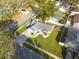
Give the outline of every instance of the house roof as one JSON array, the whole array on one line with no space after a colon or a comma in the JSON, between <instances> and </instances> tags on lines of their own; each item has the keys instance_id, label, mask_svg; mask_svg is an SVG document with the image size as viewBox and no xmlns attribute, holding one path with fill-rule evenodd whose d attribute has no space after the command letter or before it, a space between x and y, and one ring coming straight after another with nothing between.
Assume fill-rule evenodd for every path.
<instances>
[{"instance_id":1,"label":"house roof","mask_svg":"<svg viewBox=\"0 0 79 59\"><path fill-rule=\"evenodd\" d=\"M75 14L74 17L74 21L75 23L79 23L79 14Z\"/></svg>"},{"instance_id":2,"label":"house roof","mask_svg":"<svg viewBox=\"0 0 79 59\"><path fill-rule=\"evenodd\" d=\"M16 46L15 55L15 59L44 59L42 56L29 49L27 48L22 47L18 45Z\"/></svg>"},{"instance_id":3,"label":"house roof","mask_svg":"<svg viewBox=\"0 0 79 59\"><path fill-rule=\"evenodd\" d=\"M40 22L33 20L27 27L28 31L29 29L31 33L34 33L34 35L41 35L45 38L49 36L51 32L54 28L55 26L50 25ZM29 36L28 35L28 37L29 37Z\"/></svg>"},{"instance_id":4,"label":"house roof","mask_svg":"<svg viewBox=\"0 0 79 59\"><path fill-rule=\"evenodd\" d=\"M71 15L71 22L78 23L79 23L79 14L73 14L75 15Z\"/></svg>"},{"instance_id":5,"label":"house roof","mask_svg":"<svg viewBox=\"0 0 79 59\"><path fill-rule=\"evenodd\" d=\"M51 30L53 26L51 25L45 24L41 22L36 22L38 21L33 20L30 25L32 25L30 27L33 31L34 29L34 28L38 30L41 30L43 33L43 31L47 31L47 32Z\"/></svg>"},{"instance_id":6,"label":"house roof","mask_svg":"<svg viewBox=\"0 0 79 59\"><path fill-rule=\"evenodd\" d=\"M70 17L71 25L73 25L77 23L79 23L79 14L74 14L76 15L71 15Z\"/></svg>"},{"instance_id":7,"label":"house roof","mask_svg":"<svg viewBox=\"0 0 79 59\"><path fill-rule=\"evenodd\" d=\"M65 41L64 42L67 46L72 48L78 51L79 51L79 40L78 36L79 30L74 28L69 28L69 30L66 37L65 36Z\"/></svg>"}]
</instances>

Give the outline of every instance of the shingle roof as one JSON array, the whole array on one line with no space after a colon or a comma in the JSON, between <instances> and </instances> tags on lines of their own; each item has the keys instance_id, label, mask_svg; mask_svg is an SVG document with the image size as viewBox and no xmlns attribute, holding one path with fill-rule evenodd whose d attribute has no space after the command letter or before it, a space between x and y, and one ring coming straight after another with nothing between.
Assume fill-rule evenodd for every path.
<instances>
[{"instance_id":1,"label":"shingle roof","mask_svg":"<svg viewBox=\"0 0 79 59\"><path fill-rule=\"evenodd\" d=\"M43 31L47 31L47 32L51 30L53 26L46 24L45 24L41 22L35 22L35 20L31 22L34 23L34 22L36 23L32 26L30 28L34 30L35 27L37 30L41 30L43 33Z\"/></svg>"},{"instance_id":2,"label":"shingle roof","mask_svg":"<svg viewBox=\"0 0 79 59\"><path fill-rule=\"evenodd\" d=\"M79 33L79 30L73 29L74 28L70 29L66 37L64 42L66 45L79 51L79 42L78 39L79 41L78 36L77 34Z\"/></svg>"},{"instance_id":3,"label":"shingle roof","mask_svg":"<svg viewBox=\"0 0 79 59\"><path fill-rule=\"evenodd\" d=\"M75 23L79 23L79 14L74 14L76 15L71 16L71 21L73 21Z\"/></svg>"},{"instance_id":4,"label":"shingle roof","mask_svg":"<svg viewBox=\"0 0 79 59\"><path fill-rule=\"evenodd\" d=\"M75 23L79 23L79 14L75 14L77 15L74 15L74 21Z\"/></svg>"},{"instance_id":5,"label":"shingle roof","mask_svg":"<svg viewBox=\"0 0 79 59\"><path fill-rule=\"evenodd\" d=\"M17 46L15 52L15 59L45 59L43 57L37 54L31 50L27 48L22 47L18 45Z\"/></svg>"}]
</instances>

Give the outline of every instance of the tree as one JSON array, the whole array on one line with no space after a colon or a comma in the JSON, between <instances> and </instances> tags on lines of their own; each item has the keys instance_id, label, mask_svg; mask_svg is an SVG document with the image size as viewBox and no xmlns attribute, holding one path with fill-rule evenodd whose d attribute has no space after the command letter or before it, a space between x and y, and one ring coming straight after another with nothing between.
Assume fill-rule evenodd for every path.
<instances>
[{"instance_id":1,"label":"tree","mask_svg":"<svg viewBox=\"0 0 79 59\"><path fill-rule=\"evenodd\" d=\"M37 9L38 7L39 13L37 16L37 18L42 20L43 22L50 17L53 17L55 13L56 9L56 7L54 3L50 0L35 0L35 1L38 6Z\"/></svg>"},{"instance_id":2,"label":"tree","mask_svg":"<svg viewBox=\"0 0 79 59\"><path fill-rule=\"evenodd\" d=\"M10 20L4 20L6 21L1 20L3 21L0 21L0 59L12 59L12 58L14 55L15 48L14 43L14 37L13 32L10 31L5 28L7 27L9 22L14 22Z\"/></svg>"},{"instance_id":3,"label":"tree","mask_svg":"<svg viewBox=\"0 0 79 59\"><path fill-rule=\"evenodd\" d=\"M68 0L68 1L70 5L70 9L71 11L77 9L78 9L79 0Z\"/></svg>"},{"instance_id":4,"label":"tree","mask_svg":"<svg viewBox=\"0 0 79 59\"><path fill-rule=\"evenodd\" d=\"M12 59L12 57L14 54L14 50L13 41L13 37L11 32L4 30L0 30L0 59Z\"/></svg>"},{"instance_id":5,"label":"tree","mask_svg":"<svg viewBox=\"0 0 79 59\"><path fill-rule=\"evenodd\" d=\"M19 8L19 4L21 4L20 1L20 0L1 0L0 3L0 18L1 16L2 20L11 19L14 15L18 13ZM15 3L15 1L16 1L16 2Z\"/></svg>"},{"instance_id":6,"label":"tree","mask_svg":"<svg viewBox=\"0 0 79 59\"><path fill-rule=\"evenodd\" d=\"M49 0L27 0L27 5L25 5L32 8L30 9L34 9L38 10L38 14L36 18L42 20L44 23L46 19L47 20L49 17L53 17L57 8L56 7L53 1Z\"/></svg>"}]
</instances>

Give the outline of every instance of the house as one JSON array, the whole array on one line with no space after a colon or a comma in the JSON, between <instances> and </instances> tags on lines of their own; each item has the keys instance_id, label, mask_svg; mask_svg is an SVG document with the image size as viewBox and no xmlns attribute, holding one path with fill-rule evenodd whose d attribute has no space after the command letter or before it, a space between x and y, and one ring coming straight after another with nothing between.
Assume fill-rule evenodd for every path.
<instances>
[{"instance_id":1,"label":"house","mask_svg":"<svg viewBox=\"0 0 79 59\"><path fill-rule=\"evenodd\" d=\"M74 56L74 52L68 49L67 48L65 59L74 59L73 56Z\"/></svg>"},{"instance_id":2,"label":"house","mask_svg":"<svg viewBox=\"0 0 79 59\"><path fill-rule=\"evenodd\" d=\"M29 26L26 25L27 30L22 33L23 34L25 34L27 36L38 37L36 36L41 35L46 38L47 37L49 36L54 27L55 26L50 25L40 22L34 20L29 24L27 25Z\"/></svg>"},{"instance_id":3,"label":"house","mask_svg":"<svg viewBox=\"0 0 79 59\"><path fill-rule=\"evenodd\" d=\"M74 27L70 28L69 29L67 35L65 38L65 41L64 42L67 46L79 51L79 40L78 36L79 32L79 29L75 29Z\"/></svg>"},{"instance_id":4,"label":"house","mask_svg":"<svg viewBox=\"0 0 79 59\"><path fill-rule=\"evenodd\" d=\"M70 22L71 20L71 25L76 26L78 26L79 24L79 13L78 15L79 11L78 13L76 12L72 12L70 18L71 16Z\"/></svg>"},{"instance_id":5,"label":"house","mask_svg":"<svg viewBox=\"0 0 79 59\"><path fill-rule=\"evenodd\" d=\"M73 49L75 52L79 53L79 14L74 14L73 16L72 14L70 21L71 21L71 25L68 27L68 31L66 36L64 37L64 41L61 42L61 40L59 44L62 45L66 46L64 47L69 47ZM62 40L63 40L63 39L62 38Z\"/></svg>"},{"instance_id":6,"label":"house","mask_svg":"<svg viewBox=\"0 0 79 59\"><path fill-rule=\"evenodd\" d=\"M79 29L77 29L77 27L70 27L69 26L68 31L65 37L63 38L65 39L61 39L61 41L59 43L60 45L71 48L76 52L79 53ZM78 27L78 28L79 28L79 27Z\"/></svg>"}]
</instances>

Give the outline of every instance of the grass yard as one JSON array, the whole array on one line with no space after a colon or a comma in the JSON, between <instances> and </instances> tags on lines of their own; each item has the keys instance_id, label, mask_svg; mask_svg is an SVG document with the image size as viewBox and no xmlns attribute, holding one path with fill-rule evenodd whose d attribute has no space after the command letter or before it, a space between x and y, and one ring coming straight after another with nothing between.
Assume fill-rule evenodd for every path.
<instances>
[{"instance_id":1,"label":"grass yard","mask_svg":"<svg viewBox=\"0 0 79 59\"><path fill-rule=\"evenodd\" d=\"M16 34L19 35L23 33L27 28L27 26L25 25L29 24L30 21L26 21L25 23L21 24L19 28L16 30Z\"/></svg>"},{"instance_id":2,"label":"grass yard","mask_svg":"<svg viewBox=\"0 0 79 59\"><path fill-rule=\"evenodd\" d=\"M16 29L16 34L19 35L26 30L26 25L21 26L17 31Z\"/></svg>"},{"instance_id":3,"label":"grass yard","mask_svg":"<svg viewBox=\"0 0 79 59\"><path fill-rule=\"evenodd\" d=\"M43 38L40 34L39 36L35 38L31 38L26 41L28 41L35 45L37 45L37 46L46 50L53 54L59 56L57 57L61 57L61 59L63 59L62 52L62 48L63 47L59 46L58 41L60 38L60 32L57 30L53 30L51 34L48 38ZM48 58L46 59L53 59L50 57ZM45 57L47 56L45 55L44 55Z\"/></svg>"}]
</instances>

